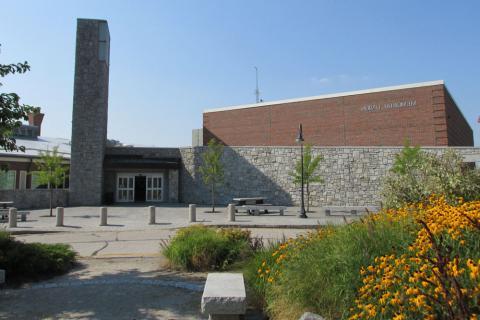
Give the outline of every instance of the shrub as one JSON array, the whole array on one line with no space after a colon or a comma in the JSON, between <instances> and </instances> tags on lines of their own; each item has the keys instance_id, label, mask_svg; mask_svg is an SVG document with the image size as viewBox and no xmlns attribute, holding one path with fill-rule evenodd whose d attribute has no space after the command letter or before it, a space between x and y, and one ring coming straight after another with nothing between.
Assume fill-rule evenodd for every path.
<instances>
[{"instance_id":1,"label":"shrub","mask_svg":"<svg viewBox=\"0 0 480 320\"><path fill-rule=\"evenodd\" d=\"M51 276L61 274L67 272L75 263L76 254L68 245L62 244L25 243L16 241L6 232L0 232L0 269L6 270L7 280L14 282L21 282L33 280L37 280Z\"/></svg>"},{"instance_id":2,"label":"shrub","mask_svg":"<svg viewBox=\"0 0 480 320\"><path fill-rule=\"evenodd\" d=\"M220 229L218 230L200 225L196 225L189 227L180 229L168 245L164 246L163 253L167 258L173 267L179 268L191 271L200 271L219 270L224 269L238 259L244 258L252 253L250 245L250 232L237 229Z\"/></svg>"},{"instance_id":3,"label":"shrub","mask_svg":"<svg viewBox=\"0 0 480 320\"><path fill-rule=\"evenodd\" d=\"M456 151L448 150L440 156L422 151L419 147L411 147L406 145L402 152L397 155L394 163L390 171L384 180L382 194L386 208L399 208L409 203L427 202L431 194L444 195L449 203L453 203L460 197L467 201L471 201L480 199L480 171L466 167L461 156Z\"/></svg>"}]
</instances>

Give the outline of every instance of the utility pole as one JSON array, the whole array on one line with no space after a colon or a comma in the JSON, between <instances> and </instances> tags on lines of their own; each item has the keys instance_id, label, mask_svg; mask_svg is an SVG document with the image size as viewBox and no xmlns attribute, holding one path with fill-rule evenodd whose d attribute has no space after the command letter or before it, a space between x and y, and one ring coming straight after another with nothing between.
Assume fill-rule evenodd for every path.
<instances>
[{"instance_id":1,"label":"utility pole","mask_svg":"<svg viewBox=\"0 0 480 320\"><path fill-rule=\"evenodd\" d=\"M260 93L258 83L258 69L255 65L254 69L255 67L256 79L256 88L255 92L256 98L256 103L259 103L260 101Z\"/></svg>"}]
</instances>

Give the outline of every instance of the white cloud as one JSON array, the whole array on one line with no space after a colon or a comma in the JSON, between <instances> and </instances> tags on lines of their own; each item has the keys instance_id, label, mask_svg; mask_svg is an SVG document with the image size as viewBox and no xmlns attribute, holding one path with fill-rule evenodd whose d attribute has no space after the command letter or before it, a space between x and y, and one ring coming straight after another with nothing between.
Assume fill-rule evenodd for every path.
<instances>
[{"instance_id":1,"label":"white cloud","mask_svg":"<svg viewBox=\"0 0 480 320\"><path fill-rule=\"evenodd\" d=\"M335 75L327 77L320 77L314 76L310 78L311 83L315 85L328 85L349 84L368 81L370 80L370 76L366 75L362 75L356 76L358 75L342 74L337 74L339 75Z\"/></svg>"},{"instance_id":2,"label":"white cloud","mask_svg":"<svg viewBox=\"0 0 480 320\"><path fill-rule=\"evenodd\" d=\"M311 80L312 83L317 84L315 83L322 84L327 84L333 81L329 78L325 77L322 78L312 77Z\"/></svg>"}]
</instances>

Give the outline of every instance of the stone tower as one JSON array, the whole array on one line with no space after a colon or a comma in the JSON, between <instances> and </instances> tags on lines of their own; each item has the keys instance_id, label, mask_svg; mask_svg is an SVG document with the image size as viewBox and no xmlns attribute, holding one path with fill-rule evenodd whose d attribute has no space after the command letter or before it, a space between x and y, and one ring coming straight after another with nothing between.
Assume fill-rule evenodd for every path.
<instances>
[{"instance_id":1,"label":"stone tower","mask_svg":"<svg viewBox=\"0 0 480 320\"><path fill-rule=\"evenodd\" d=\"M110 38L107 21L103 20L83 19L77 19L77 26L73 108L72 123L70 181L70 205L101 205L103 196L103 166L107 134L108 103L109 67L109 58Z\"/></svg>"}]
</instances>

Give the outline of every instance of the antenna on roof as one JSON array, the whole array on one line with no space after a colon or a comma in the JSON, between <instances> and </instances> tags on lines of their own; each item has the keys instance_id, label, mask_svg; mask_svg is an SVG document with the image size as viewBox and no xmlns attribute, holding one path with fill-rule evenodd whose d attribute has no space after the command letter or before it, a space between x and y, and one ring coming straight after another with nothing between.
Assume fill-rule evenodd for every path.
<instances>
[{"instance_id":1,"label":"antenna on roof","mask_svg":"<svg viewBox=\"0 0 480 320\"><path fill-rule=\"evenodd\" d=\"M264 101L260 99L260 93L258 83L258 69L255 65L254 69L255 67L256 79L256 88L255 92L256 98L256 103L258 103Z\"/></svg>"}]
</instances>

